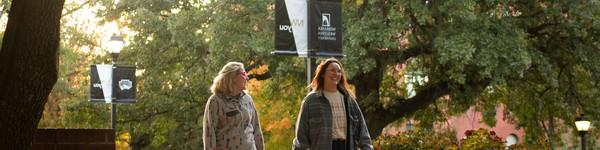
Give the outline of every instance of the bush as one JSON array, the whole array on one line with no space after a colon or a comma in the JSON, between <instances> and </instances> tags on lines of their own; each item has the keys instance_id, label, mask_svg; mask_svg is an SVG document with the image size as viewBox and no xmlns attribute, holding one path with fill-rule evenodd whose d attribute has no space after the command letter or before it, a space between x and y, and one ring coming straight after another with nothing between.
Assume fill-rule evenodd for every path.
<instances>
[{"instance_id":1,"label":"bush","mask_svg":"<svg viewBox=\"0 0 600 150\"><path fill-rule=\"evenodd\" d=\"M465 133L466 137L460 141L460 145L458 146L453 146L452 149L477 150L491 150L489 149L498 150L505 149L505 142L501 139L503 138L498 137L494 131L489 131L485 129L481 128L477 130L467 130Z\"/></svg>"},{"instance_id":2,"label":"bush","mask_svg":"<svg viewBox=\"0 0 600 150\"><path fill-rule=\"evenodd\" d=\"M524 142L507 147L505 146L505 142L502 138L498 137L494 131L489 131L486 129L481 128L477 130L467 130L465 133L466 137L458 142L455 137L455 133L451 131L441 132L436 132L428 130L423 130L417 129L398 134L399 135L385 135L377 137L373 142L374 146L376 150L445 150L503 150L507 149L512 150L543 150L550 149L550 146L546 139L539 139L536 141L529 143Z\"/></svg>"},{"instance_id":3,"label":"bush","mask_svg":"<svg viewBox=\"0 0 600 150\"><path fill-rule=\"evenodd\" d=\"M512 145L508 148L511 150L547 150L551 149L550 143L547 142L549 141L545 138L541 138L532 142L526 143L528 142L522 142L518 144Z\"/></svg>"},{"instance_id":4,"label":"bush","mask_svg":"<svg viewBox=\"0 0 600 150\"><path fill-rule=\"evenodd\" d=\"M445 132L439 132L429 131L416 129L409 131L396 135L386 135L380 136L375 140L373 141L375 149L380 150L400 150L431 149L444 149L450 145L456 145L456 141L454 132L449 131Z\"/></svg>"}]
</instances>

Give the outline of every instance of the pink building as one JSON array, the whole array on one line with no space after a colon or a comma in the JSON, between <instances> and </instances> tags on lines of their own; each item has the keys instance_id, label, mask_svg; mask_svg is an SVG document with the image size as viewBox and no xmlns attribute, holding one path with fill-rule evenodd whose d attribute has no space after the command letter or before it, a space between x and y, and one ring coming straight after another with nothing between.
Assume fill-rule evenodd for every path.
<instances>
[{"instance_id":1,"label":"pink building","mask_svg":"<svg viewBox=\"0 0 600 150\"><path fill-rule=\"evenodd\" d=\"M516 129L516 127L505 120L504 111L504 105L499 105L496 109L496 125L493 127L488 126L482 122L483 118L481 113L476 111L474 107L472 107L466 112L461 115L450 117L447 122L440 123L436 124L436 128L441 129L445 129L450 128L456 131L456 138L461 139L465 137L464 133L468 130L476 130L480 128L484 128L490 131L494 131L498 137L502 138L509 145L515 144L521 142L524 137L524 131L520 129ZM401 79L397 84L400 86L404 84L407 90L405 94L409 97L416 95L416 92L413 88L413 84L417 83L422 84L428 80L427 76L422 75L417 71L412 72L405 72ZM408 123L404 123L404 127L398 128L387 128L382 133L394 135L410 129L413 126ZM395 70L403 72L406 67L406 64L399 64L395 66ZM448 99L447 95L444 99Z\"/></svg>"},{"instance_id":2,"label":"pink building","mask_svg":"<svg viewBox=\"0 0 600 150\"><path fill-rule=\"evenodd\" d=\"M493 127L491 127L482 122L482 116L481 112L477 112L473 106L466 112L461 115L450 117L447 122L440 123L436 124L437 128L450 128L456 131L456 138L461 139L465 137L465 131L470 130L476 130L482 128L495 132L497 136L501 138L505 141L507 145L510 145L522 142L524 135L524 131L521 129L516 129L516 127L505 120L504 111L504 107L505 106L501 105L496 108L496 125ZM388 128L384 129L383 133L392 135L396 134L400 134L404 131L409 130L413 126L409 123L404 123L404 126L400 128Z\"/></svg>"},{"instance_id":3,"label":"pink building","mask_svg":"<svg viewBox=\"0 0 600 150\"><path fill-rule=\"evenodd\" d=\"M441 126L447 126L455 130L457 139L461 139L465 137L464 133L468 130L475 130L481 128L486 129L490 131L494 131L498 137L502 138L509 145L515 144L520 142L524 137L524 131L521 129L516 129L515 125L511 124L505 120L504 105L499 105L496 109L496 125L493 127L491 127L482 122L483 118L481 112L477 112L473 106L465 113L461 115L448 118L448 123Z\"/></svg>"}]
</instances>

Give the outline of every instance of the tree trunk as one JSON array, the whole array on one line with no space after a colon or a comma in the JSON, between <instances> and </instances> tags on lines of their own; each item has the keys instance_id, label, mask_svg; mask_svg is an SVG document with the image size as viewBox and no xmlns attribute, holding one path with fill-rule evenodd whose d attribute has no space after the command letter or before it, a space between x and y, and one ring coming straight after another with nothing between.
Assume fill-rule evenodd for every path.
<instances>
[{"instance_id":1,"label":"tree trunk","mask_svg":"<svg viewBox=\"0 0 600 150\"><path fill-rule=\"evenodd\" d=\"M432 83L426 88L419 90L416 95L411 98L405 99L396 99L397 103L392 104L384 108L383 103L380 102L380 96L379 91L385 70L386 67L384 62L378 60L376 68L366 73L358 73L350 82L355 85L355 89L358 102L365 118L369 132L372 138L375 138L379 136L387 125L403 117L408 116L421 109L423 109L433 103L440 97L449 94L449 89L447 83L442 82L440 83Z\"/></svg>"},{"instance_id":2,"label":"tree trunk","mask_svg":"<svg viewBox=\"0 0 600 150\"><path fill-rule=\"evenodd\" d=\"M356 97L364 116L370 135L374 138L380 135L384 127L388 124L392 122L400 116L394 116L390 114L385 114L386 110L384 109L379 101L380 96L379 91L383 77L385 66L378 62L376 68L366 73L361 73L356 75L351 82L355 85Z\"/></svg>"},{"instance_id":3,"label":"tree trunk","mask_svg":"<svg viewBox=\"0 0 600 150\"><path fill-rule=\"evenodd\" d=\"M149 134L144 133L142 134L136 134L133 136L131 141L130 146L132 150L141 150L145 148L151 144L151 138Z\"/></svg>"},{"instance_id":4,"label":"tree trunk","mask_svg":"<svg viewBox=\"0 0 600 150\"><path fill-rule=\"evenodd\" d=\"M409 116L415 112L428 106L433 103L442 96L449 94L448 84L444 83L432 84L429 88L421 89L414 97L407 99L396 99L396 101L401 101L384 108L379 99L380 96L379 91L383 70L377 69L373 71L356 77L355 84L357 96L357 100L361 108L368 126L369 132L372 138L379 136L387 125L403 117ZM379 70L381 71L374 71Z\"/></svg>"},{"instance_id":5,"label":"tree trunk","mask_svg":"<svg viewBox=\"0 0 600 150\"><path fill-rule=\"evenodd\" d=\"M64 0L13 0L10 10L0 53L0 145L0 149L30 149L37 125L42 115L44 105L53 86L57 79L58 69L57 70L60 27L60 21Z\"/></svg>"}]
</instances>

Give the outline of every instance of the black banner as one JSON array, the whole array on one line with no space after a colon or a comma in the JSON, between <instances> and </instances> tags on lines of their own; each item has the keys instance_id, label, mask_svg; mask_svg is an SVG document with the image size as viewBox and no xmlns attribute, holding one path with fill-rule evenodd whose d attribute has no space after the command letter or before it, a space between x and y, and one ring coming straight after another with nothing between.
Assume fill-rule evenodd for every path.
<instances>
[{"instance_id":1,"label":"black banner","mask_svg":"<svg viewBox=\"0 0 600 150\"><path fill-rule=\"evenodd\" d=\"M317 0L309 5L309 39L309 49L313 49L317 50L315 53L316 56L321 56L330 57L335 56L339 57L343 56L342 51L342 20L341 1L329 0L331 1L323 0Z\"/></svg>"},{"instance_id":2,"label":"black banner","mask_svg":"<svg viewBox=\"0 0 600 150\"><path fill-rule=\"evenodd\" d=\"M276 0L276 15L275 20L276 24L275 39L275 49L274 54L283 55L296 55L302 57L342 57L342 37L341 0L311 0L307 1L299 0Z\"/></svg>"},{"instance_id":3,"label":"black banner","mask_svg":"<svg viewBox=\"0 0 600 150\"><path fill-rule=\"evenodd\" d=\"M135 73L136 69L134 66L116 65L91 65L90 70L90 101L93 102L118 103L135 103L136 92L136 88Z\"/></svg>"},{"instance_id":4,"label":"black banner","mask_svg":"<svg viewBox=\"0 0 600 150\"><path fill-rule=\"evenodd\" d=\"M135 74L136 68L133 66L117 65L117 67L113 69L112 86L112 95L117 99L113 99L113 102L118 103L135 103L136 101L136 85Z\"/></svg>"},{"instance_id":5,"label":"black banner","mask_svg":"<svg viewBox=\"0 0 600 150\"><path fill-rule=\"evenodd\" d=\"M99 68L103 68L103 66L101 65L91 65L90 70L90 101L97 102L105 102L104 92L103 91L102 82L100 78L100 73L98 72L105 72L102 70L103 71L99 71L98 67ZM112 69L112 65L110 68Z\"/></svg>"}]
</instances>

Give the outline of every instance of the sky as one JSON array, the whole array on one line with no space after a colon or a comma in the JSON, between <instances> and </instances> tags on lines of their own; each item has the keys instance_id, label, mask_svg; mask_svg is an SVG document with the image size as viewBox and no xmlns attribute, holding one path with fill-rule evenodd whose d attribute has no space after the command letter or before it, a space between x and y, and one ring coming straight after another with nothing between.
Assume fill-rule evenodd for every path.
<instances>
[{"instance_id":1,"label":"sky","mask_svg":"<svg viewBox=\"0 0 600 150\"><path fill-rule=\"evenodd\" d=\"M65 3L65 9L63 9L63 13L67 13L69 6L81 6L81 9L77 10L69 15L63 16L62 21L63 19L62 26L69 26L76 27L82 32L91 36L98 38L98 42L102 46L98 48L82 47L81 46L81 50L86 53L90 52L94 54L101 55L110 47L109 41L111 36L114 34L124 33L120 35L124 36L125 44L129 43L127 41L128 34L132 34L133 33L127 29L129 28L119 28L117 22L108 22L100 25L101 18L96 17L95 13L101 8L97 6L93 6L86 4L84 0L67 0Z\"/></svg>"},{"instance_id":2,"label":"sky","mask_svg":"<svg viewBox=\"0 0 600 150\"><path fill-rule=\"evenodd\" d=\"M108 22L104 24L100 24L101 18L96 17L95 12L100 8L97 6L92 6L89 4L87 4L85 0L66 0L65 5L63 9L63 14L67 13L74 6L81 6L81 8L69 14L62 16L61 25L63 29L67 26L76 27L80 31L84 33L98 38L98 43L101 43L99 48L81 47L80 50L86 53L93 53L98 55L102 55L108 48L110 37L113 34L123 33L124 41L126 46L128 43L127 37L133 34L128 28L119 28L116 22ZM0 18L0 31L4 32L8 18L8 14L3 14Z\"/></svg>"},{"instance_id":3,"label":"sky","mask_svg":"<svg viewBox=\"0 0 600 150\"><path fill-rule=\"evenodd\" d=\"M0 31L4 32L4 31L6 27L7 19L7 15L4 15L0 16Z\"/></svg>"}]
</instances>

